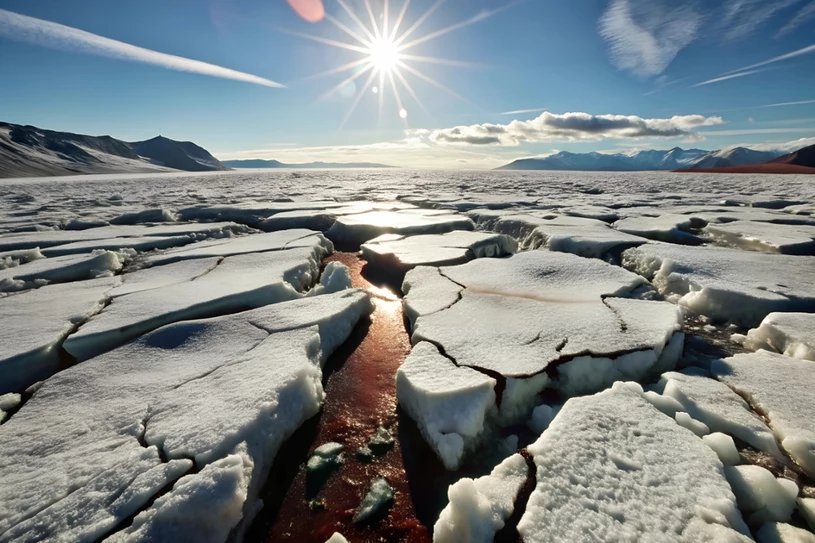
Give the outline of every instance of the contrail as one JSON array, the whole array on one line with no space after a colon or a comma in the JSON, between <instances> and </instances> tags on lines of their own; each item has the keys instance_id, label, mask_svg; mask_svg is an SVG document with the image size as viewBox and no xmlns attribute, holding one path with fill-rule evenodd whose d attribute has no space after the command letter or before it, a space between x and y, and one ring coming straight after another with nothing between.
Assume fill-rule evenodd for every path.
<instances>
[{"instance_id":1,"label":"contrail","mask_svg":"<svg viewBox=\"0 0 815 543\"><path fill-rule=\"evenodd\" d=\"M154 65L173 70L239 81L271 87L285 87L281 84L258 76L233 70L204 62L159 52L104 37L68 26L23 15L0 9L0 36L13 40L29 43L51 48L107 57L117 59Z\"/></svg>"}]
</instances>

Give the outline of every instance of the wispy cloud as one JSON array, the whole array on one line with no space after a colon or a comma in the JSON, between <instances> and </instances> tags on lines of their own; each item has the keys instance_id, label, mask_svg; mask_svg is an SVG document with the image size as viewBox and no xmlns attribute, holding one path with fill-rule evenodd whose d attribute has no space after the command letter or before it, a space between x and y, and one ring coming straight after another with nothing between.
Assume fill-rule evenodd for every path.
<instances>
[{"instance_id":1,"label":"wispy cloud","mask_svg":"<svg viewBox=\"0 0 815 543\"><path fill-rule=\"evenodd\" d=\"M725 14L720 18L721 22L720 28L724 30L723 38L728 41L741 39L750 35L780 12L799 3L803 0L727 0L722 6Z\"/></svg>"},{"instance_id":2,"label":"wispy cloud","mask_svg":"<svg viewBox=\"0 0 815 543\"><path fill-rule=\"evenodd\" d=\"M659 75L669 66L679 52L695 40L702 23L702 17L694 8L692 3L679 5L665 0L612 0L611 4L600 20L600 34L610 44L612 61L621 69L646 77Z\"/></svg>"},{"instance_id":3,"label":"wispy cloud","mask_svg":"<svg viewBox=\"0 0 815 543\"><path fill-rule=\"evenodd\" d=\"M799 11L778 33L777 37L785 36L803 24L815 18L815 0L813 0Z\"/></svg>"},{"instance_id":4,"label":"wispy cloud","mask_svg":"<svg viewBox=\"0 0 815 543\"><path fill-rule=\"evenodd\" d=\"M534 108L530 109L524 109L502 112L498 115L515 115L531 113L535 113L544 111L548 108Z\"/></svg>"},{"instance_id":5,"label":"wispy cloud","mask_svg":"<svg viewBox=\"0 0 815 543\"><path fill-rule=\"evenodd\" d=\"M766 66L772 64L804 55L815 53L815 44L802 48L758 63L727 72L725 74L731 74L737 72L747 71Z\"/></svg>"},{"instance_id":6,"label":"wispy cloud","mask_svg":"<svg viewBox=\"0 0 815 543\"><path fill-rule=\"evenodd\" d=\"M718 77L695 84L690 86L689 88L693 88L712 84L720 82L743 77L766 71L766 69L757 69L755 70L750 70L746 71Z\"/></svg>"},{"instance_id":7,"label":"wispy cloud","mask_svg":"<svg viewBox=\"0 0 815 543\"><path fill-rule=\"evenodd\" d=\"M515 120L507 124L481 124L466 126L460 126L444 129L415 131L413 135L426 136L430 142L441 145L486 146L517 146L523 143L554 141L595 141L605 139L633 139L651 137L664 138L693 136L699 127L720 125L724 122L721 117L705 117L701 115L690 115L659 119L647 119L636 116L612 115L594 115L579 112L562 114L554 114L545 112L537 118L527 121Z\"/></svg>"},{"instance_id":8,"label":"wispy cloud","mask_svg":"<svg viewBox=\"0 0 815 543\"><path fill-rule=\"evenodd\" d=\"M271 80L204 62L159 52L104 37L68 26L23 15L0 9L0 36L10 39L56 49L154 65L172 70L193 73L213 77L235 80L270 87L284 86Z\"/></svg>"}]
</instances>

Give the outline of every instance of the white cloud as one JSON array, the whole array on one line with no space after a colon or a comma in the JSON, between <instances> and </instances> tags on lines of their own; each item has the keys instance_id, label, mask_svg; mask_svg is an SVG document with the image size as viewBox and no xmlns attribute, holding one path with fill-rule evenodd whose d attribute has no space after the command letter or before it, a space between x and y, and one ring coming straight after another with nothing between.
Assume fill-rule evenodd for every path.
<instances>
[{"instance_id":1,"label":"white cloud","mask_svg":"<svg viewBox=\"0 0 815 543\"><path fill-rule=\"evenodd\" d=\"M610 43L612 61L621 69L646 77L659 75L669 66L679 52L695 40L702 23L702 17L694 8L692 3L679 3L662 0L613 0L600 20L600 35Z\"/></svg>"},{"instance_id":2,"label":"white cloud","mask_svg":"<svg viewBox=\"0 0 815 543\"><path fill-rule=\"evenodd\" d=\"M194 73L207 76L235 80L270 87L283 87L279 83L254 75L203 62L151 50L104 37L71 27L48 21L26 16L0 9L0 36L13 40L25 42L56 49L154 65L173 70Z\"/></svg>"},{"instance_id":3,"label":"white cloud","mask_svg":"<svg viewBox=\"0 0 815 543\"><path fill-rule=\"evenodd\" d=\"M502 146L517 146L523 143L554 141L595 141L605 139L632 139L648 137L670 138L695 136L694 130L700 127L720 125L724 123L721 117L707 117L700 115L675 116L661 119L646 119L631 115L594 115L578 112L562 114L554 114L545 112L536 118L528 121L514 120L507 124L480 124L433 130L427 137L430 142L441 145Z\"/></svg>"},{"instance_id":4,"label":"white cloud","mask_svg":"<svg viewBox=\"0 0 815 543\"><path fill-rule=\"evenodd\" d=\"M808 138L802 138L797 140L781 142L770 142L759 144L740 144L728 146L726 149L731 149L737 147L745 147L759 151L774 151L793 152L808 146L815 145L815 137Z\"/></svg>"}]
</instances>

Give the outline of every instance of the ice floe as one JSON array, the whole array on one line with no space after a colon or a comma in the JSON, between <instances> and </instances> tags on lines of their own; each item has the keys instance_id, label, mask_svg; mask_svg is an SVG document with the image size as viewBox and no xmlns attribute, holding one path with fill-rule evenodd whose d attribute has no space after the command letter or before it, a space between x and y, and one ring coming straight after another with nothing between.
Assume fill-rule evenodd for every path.
<instances>
[{"instance_id":1,"label":"ice floe","mask_svg":"<svg viewBox=\"0 0 815 543\"><path fill-rule=\"evenodd\" d=\"M456 230L474 230L474 223L465 216L453 214L419 213L384 211L373 211L366 213L338 217L336 221L326 233L327 237L336 243L355 247L384 234L414 235L421 234L438 234L450 232Z\"/></svg>"},{"instance_id":2,"label":"ice floe","mask_svg":"<svg viewBox=\"0 0 815 543\"><path fill-rule=\"evenodd\" d=\"M704 241L689 231L695 226L704 226L694 221L692 217L685 215L665 214L654 217L644 216L633 216L622 219L614 224L614 228L622 232L642 237L660 241L693 245L699 245Z\"/></svg>"},{"instance_id":3,"label":"ice floe","mask_svg":"<svg viewBox=\"0 0 815 543\"><path fill-rule=\"evenodd\" d=\"M363 258L372 265L385 268L393 267L399 270L405 270L420 266L437 266L462 264L476 258L508 256L517 252L518 245L515 240L505 235L465 231L455 231L446 234L413 236L397 239L392 235L387 235L371 240L361 246Z\"/></svg>"},{"instance_id":4,"label":"ice floe","mask_svg":"<svg viewBox=\"0 0 815 543\"><path fill-rule=\"evenodd\" d=\"M516 498L529 476L529 469L526 458L519 454L514 454L495 467L490 474L477 479L463 478L448 488L449 503L435 524L433 538L434 543L454 543L465 541L472 543L491 543L496 533L504 527L506 521L514 510Z\"/></svg>"},{"instance_id":5,"label":"ice floe","mask_svg":"<svg viewBox=\"0 0 815 543\"><path fill-rule=\"evenodd\" d=\"M518 526L518 531L526 543L589 541L601 533L604 540L658 541L750 541L749 533L736 506L736 502L717 456L703 441L656 410L637 393L619 383L611 389L593 396L570 399L552 424L528 450L534 457L537 483Z\"/></svg>"},{"instance_id":6,"label":"ice floe","mask_svg":"<svg viewBox=\"0 0 815 543\"><path fill-rule=\"evenodd\" d=\"M661 293L694 311L720 321L731 321L746 327L758 325L768 313L781 311L815 311L815 257L804 257L764 254L717 247L690 247L656 243L649 243L623 252L623 265L650 280Z\"/></svg>"},{"instance_id":7,"label":"ice floe","mask_svg":"<svg viewBox=\"0 0 815 543\"><path fill-rule=\"evenodd\" d=\"M815 543L815 534L786 523L772 522L768 522L759 529L756 534L756 540L760 543Z\"/></svg>"},{"instance_id":8,"label":"ice floe","mask_svg":"<svg viewBox=\"0 0 815 543\"><path fill-rule=\"evenodd\" d=\"M763 349L778 352L790 357L806 360L815 361L815 313L770 313L761 323L759 327L749 331L743 342L744 347L753 350Z\"/></svg>"},{"instance_id":9,"label":"ice floe","mask_svg":"<svg viewBox=\"0 0 815 543\"><path fill-rule=\"evenodd\" d=\"M815 226L790 225L751 221L736 221L723 224L710 224L704 228L704 233L718 243L723 245L735 247L746 250L795 255L815 255Z\"/></svg>"},{"instance_id":10,"label":"ice floe","mask_svg":"<svg viewBox=\"0 0 815 543\"><path fill-rule=\"evenodd\" d=\"M496 396L494 390L496 382L493 378L470 368L456 366L452 361L440 354L436 346L422 341L412 349L411 353L399 369L396 376L397 398L401 407L415 420L423 436L442 461L447 469L457 470L466 448L472 447L484 431L489 411L494 408Z\"/></svg>"},{"instance_id":11,"label":"ice floe","mask_svg":"<svg viewBox=\"0 0 815 543\"><path fill-rule=\"evenodd\" d=\"M330 245L318 243L310 247L265 253L253 253L224 258L209 271L185 282L134 292L116 297L104 310L86 323L63 343L65 350L79 360L85 360L159 327L174 322L238 311L298 298L318 280L321 260L330 253Z\"/></svg>"},{"instance_id":12,"label":"ice floe","mask_svg":"<svg viewBox=\"0 0 815 543\"><path fill-rule=\"evenodd\" d=\"M120 283L120 278L112 277L49 286L0 298L0 393L18 391L37 381L47 377L59 368L59 349L66 336L80 324L102 309L108 291Z\"/></svg>"},{"instance_id":13,"label":"ice floe","mask_svg":"<svg viewBox=\"0 0 815 543\"><path fill-rule=\"evenodd\" d=\"M768 470L759 466L750 465L724 467L726 477L737 499L738 506L743 513L749 515L746 519L749 524L757 526L769 521L784 522L789 520L795 507L798 490L796 483L788 479L777 478Z\"/></svg>"},{"instance_id":14,"label":"ice floe","mask_svg":"<svg viewBox=\"0 0 815 543\"><path fill-rule=\"evenodd\" d=\"M812 407L815 403L815 377L812 371L812 363L765 351L748 354L739 354L723 360L714 361L711 368L712 373L749 402L752 408L767 418L770 426L782 447L810 476L815 475L815 430L812 423Z\"/></svg>"},{"instance_id":15,"label":"ice floe","mask_svg":"<svg viewBox=\"0 0 815 543\"><path fill-rule=\"evenodd\" d=\"M742 398L723 383L708 377L672 372L662 375L664 382L664 395L676 399L690 416L703 423L713 432L721 432L737 438L758 449L779 459L783 457L778 447L774 436L767 426Z\"/></svg>"},{"instance_id":16,"label":"ice floe","mask_svg":"<svg viewBox=\"0 0 815 543\"><path fill-rule=\"evenodd\" d=\"M239 530L259 511L257 496L280 444L305 420L315 414L322 403L321 364L350 334L356 322L373 309L366 293L352 289L336 294L297 300L225 317L174 324L148 334L119 349L70 368L50 378L0 430L0 540L63 538L82 541L100 539L137 512L133 525L116 536L116 540L173 539L199 533L201 540L224 541L228 532ZM141 511L159 491L176 481L171 491ZM181 477L195 465L199 472Z\"/></svg>"},{"instance_id":17,"label":"ice floe","mask_svg":"<svg viewBox=\"0 0 815 543\"><path fill-rule=\"evenodd\" d=\"M90 254L73 255L51 258L38 259L26 264L0 270L0 292L10 292L43 286L47 284L67 282L113 275L122 269L125 259L122 255L108 251L96 251Z\"/></svg>"}]
</instances>

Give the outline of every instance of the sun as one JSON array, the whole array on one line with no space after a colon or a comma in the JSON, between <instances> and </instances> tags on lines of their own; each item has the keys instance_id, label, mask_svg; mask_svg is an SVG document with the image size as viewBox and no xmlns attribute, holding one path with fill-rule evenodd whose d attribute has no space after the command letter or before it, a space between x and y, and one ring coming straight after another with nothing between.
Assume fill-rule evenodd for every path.
<instances>
[{"instance_id":1,"label":"sun","mask_svg":"<svg viewBox=\"0 0 815 543\"><path fill-rule=\"evenodd\" d=\"M408 28L401 29L411 0L403 0L395 21L390 18L390 0L362 0L370 25L363 22L364 14L358 14L343 0L336 0L347 16L350 26L327 12L324 18L352 39L350 43L285 29L278 30L327 45L347 50L359 55L357 59L309 78L327 76L350 71L350 75L321 97L326 98L339 91L350 88L356 89L356 95L340 127L344 126L368 91L377 96L381 121L386 86L389 86L396 103L396 115L407 125L408 111L403 103L400 88L426 113L430 114L408 81L408 74L450 94L463 101L471 102L439 82L423 73L415 64L429 63L461 67L479 66L472 63L414 54L414 48L454 31L479 22L514 4L513 2L488 12L482 12L471 18L416 38L415 33L446 0L438 0ZM376 13L372 1L380 10Z\"/></svg>"},{"instance_id":2,"label":"sun","mask_svg":"<svg viewBox=\"0 0 815 543\"><path fill-rule=\"evenodd\" d=\"M395 69L400 61L400 56L399 49L394 40L382 37L373 42L368 49L368 60L378 72L388 75Z\"/></svg>"}]
</instances>

